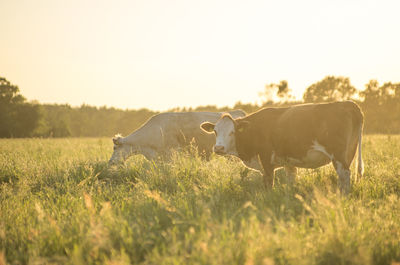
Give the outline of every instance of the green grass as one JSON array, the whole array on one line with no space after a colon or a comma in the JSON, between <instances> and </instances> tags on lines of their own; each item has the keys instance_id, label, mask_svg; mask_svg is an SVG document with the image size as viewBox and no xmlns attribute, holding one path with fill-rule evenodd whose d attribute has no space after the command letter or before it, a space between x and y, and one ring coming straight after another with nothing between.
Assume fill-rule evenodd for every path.
<instances>
[{"instance_id":1,"label":"green grass","mask_svg":"<svg viewBox=\"0 0 400 265\"><path fill-rule=\"evenodd\" d=\"M363 146L365 177L359 182L353 183L349 197L341 197L337 192L336 175L331 165L315 170L300 170L294 186L287 185L282 171L277 171L275 189L266 191L263 187L261 175L253 172L247 173L237 160L214 156L208 161L200 159L192 150L177 153L169 160L152 163L139 156L132 157L123 166L111 167L106 164L112 152L111 139L30 139L0 140L0 264L247 264L396 264L400 258L400 136L365 136Z\"/></svg>"}]
</instances>

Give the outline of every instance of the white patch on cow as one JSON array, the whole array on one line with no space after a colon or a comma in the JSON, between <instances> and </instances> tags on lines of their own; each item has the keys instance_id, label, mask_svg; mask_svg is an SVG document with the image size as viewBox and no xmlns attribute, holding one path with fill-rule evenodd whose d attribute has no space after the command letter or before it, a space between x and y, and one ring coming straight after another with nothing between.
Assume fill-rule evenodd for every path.
<instances>
[{"instance_id":1,"label":"white patch on cow","mask_svg":"<svg viewBox=\"0 0 400 265\"><path fill-rule=\"evenodd\" d=\"M327 164L333 160L333 155L328 153L325 147L320 144L315 140L314 140L310 150L308 150L306 155L302 160L303 163L301 165L297 165L298 167L311 168L317 168Z\"/></svg>"},{"instance_id":2,"label":"white patch on cow","mask_svg":"<svg viewBox=\"0 0 400 265\"><path fill-rule=\"evenodd\" d=\"M317 168L327 164L333 160L333 155L329 154L324 146L320 144L314 139L313 144L304 157L300 159L291 157L281 157L272 152L271 159L271 164L278 166L291 166L305 168Z\"/></svg>"},{"instance_id":3,"label":"white patch on cow","mask_svg":"<svg viewBox=\"0 0 400 265\"><path fill-rule=\"evenodd\" d=\"M329 157L330 161L331 160L333 159L333 155L330 154L326 151L325 147L320 144L315 140L313 142L312 148L316 151L322 152L324 154Z\"/></svg>"},{"instance_id":4,"label":"white patch on cow","mask_svg":"<svg viewBox=\"0 0 400 265\"><path fill-rule=\"evenodd\" d=\"M237 149L236 151L235 136L235 128L234 123L232 119L228 117L225 117L221 119L215 124L214 130L216 134L216 143L214 147L214 152L218 154L228 154L238 156Z\"/></svg>"}]
</instances>

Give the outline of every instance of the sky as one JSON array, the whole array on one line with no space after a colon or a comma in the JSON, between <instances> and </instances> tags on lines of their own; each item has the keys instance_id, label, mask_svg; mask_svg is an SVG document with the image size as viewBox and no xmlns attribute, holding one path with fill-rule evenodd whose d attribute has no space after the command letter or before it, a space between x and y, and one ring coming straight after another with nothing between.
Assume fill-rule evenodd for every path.
<instances>
[{"instance_id":1,"label":"sky","mask_svg":"<svg viewBox=\"0 0 400 265\"><path fill-rule=\"evenodd\" d=\"M287 80L294 94L299 99L307 87L329 75L349 77L352 84L362 90L369 80L376 79L380 82L400 82L400 0L282 0L278 1L192 0L115 0L111 1L91 0L0 0L0 75L19 87L22 94L29 100L35 100L41 103L56 103L77 106L83 104L133 109L146 108L163 111L177 107L193 107L205 105L232 106L239 101L243 103L257 103L266 84Z\"/></svg>"}]
</instances>

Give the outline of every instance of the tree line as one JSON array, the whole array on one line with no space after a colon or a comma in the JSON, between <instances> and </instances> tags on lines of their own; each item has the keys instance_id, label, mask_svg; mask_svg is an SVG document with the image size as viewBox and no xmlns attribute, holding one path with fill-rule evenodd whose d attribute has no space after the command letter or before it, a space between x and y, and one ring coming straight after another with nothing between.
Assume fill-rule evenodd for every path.
<instances>
[{"instance_id":1,"label":"tree line","mask_svg":"<svg viewBox=\"0 0 400 265\"><path fill-rule=\"evenodd\" d=\"M4 138L21 137L90 137L111 136L117 133L126 135L139 127L150 117L158 113L148 109L130 110L84 105L76 108L66 104L62 105L56 104L40 104L36 102L28 102L20 93L18 86L11 84L5 77L0 77L0 137ZM311 85L305 90L302 101L295 101L287 81L283 80L278 83L267 84L264 91L260 93L263 103L259 104L237 102L232 108L226 107L219 108L212 105L193 108L176 108L169 111L226 111L232 109L241 109L249 113L253 112L263 107L280 107L303 103L326 102L352 99L360 105L365 115L365 121L364 132L369 133L383 133L396 134L400 133L400 83L394 83L388 82L381 85L375 80L371 80L362 91L356 89L350 82L349 78L345 77L328 76L323 79Z\"/></svg>"}]
</instances>

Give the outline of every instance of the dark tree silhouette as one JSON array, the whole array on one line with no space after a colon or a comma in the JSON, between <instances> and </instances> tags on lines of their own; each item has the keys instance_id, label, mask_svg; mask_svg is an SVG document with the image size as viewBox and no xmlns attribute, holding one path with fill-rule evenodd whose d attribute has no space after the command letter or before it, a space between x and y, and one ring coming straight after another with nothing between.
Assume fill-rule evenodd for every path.
<instances>
[{"instance_id":1,"label":"dark tree silhouette","mask_svg":"<svg viewBox=\"0 0 400 265\"><path fill-rule=\"evenodd\" d=\"M40 117L40 107L34 104L26 103L26 99L20 94L18 86L11 84L6 78L0 77L0 137L21 137L32 136L36 127L37 127Z\"/></svg>"},{"instance_id":2,"label":"dark tree silhouette","mask_svg":"<svg viewBox=\"0 0 400 265\"><path fill-rule=\"evenodd\" d=\"M148 118L157 113L147 109L125 110L103 107L96 107L83 104L79 107L72 107L66 104L62 105L52 104L37 104L27 103L25 98L20 94L18 86L12 84L4 78L0 77L0 137L28 137L32 136L49 137L99 137L106 136L110 137L118 133L126 135L141 126ZM392 83L388 82L381 85L375 80L371 80L366 86L365 90L360 92L358 101L365 115L364 133L400 133L400 83ZM322 80L309 86L303 96L305 102L319 102L349 99L356 95L356 90L350 83L349 78L328 76ZM264 93L259 93L263 100L262 104L236 102L233 108L245 110L249 114L263 107L284 107L304 102L294 102L287 81L283 80L278 83L266 84ZM175 108L168 111L218 111L222 112L232 110L229 106L221 107L212 105L193 108ZM273 98L279 100L274 102Z\"/></svg>"}]
</instances>

